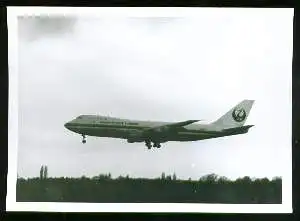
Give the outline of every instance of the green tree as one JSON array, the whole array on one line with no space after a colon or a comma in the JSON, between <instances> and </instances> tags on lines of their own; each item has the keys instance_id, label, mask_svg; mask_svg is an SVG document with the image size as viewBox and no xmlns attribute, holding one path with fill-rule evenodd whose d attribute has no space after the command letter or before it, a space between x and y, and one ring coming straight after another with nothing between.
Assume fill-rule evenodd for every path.
<instances>
[{"instance_id":1,"label":"green tree","mask_svg":"<svg viewBox=\"0 0 300 221\"><path fill-rule=\"evenodd\" d=\"M220 178L219 176L218 182L224 184L226 183L230 183L230 181L227 177L223 176L221 176Z\"/></svg>"},{"instance_id":2,"label":"green tree","mask_svg":"<svg viewBox=\"0 0 300 221\"><path fill-rule=\"evenodd\" d=\"M45 166L41 166L40 171L40 179L43 179L44 167Z\"/></svg>"},{"instance_id":3,"label":"green tree","mask_svg":"<svg viewBox=\"0 0 300 221\"><path fill-rule=\"evenodd\" d=\"M16 185L17 201L54 202L88 202L111 203L133 202L170 203L230 203L282 203L282 183L281 178L275 178L271 181L267 179L250 179L250 177L239 178L235 181L214 175L208 175L198 182L194 181L189 178L190 182L185 179L181 181L179 177L174 182L174 176L162 173L163 182L156 179L132 178L127 178L120 176L121 179L116 178L111 180L108 179L109 175L100 175L92 179L86 178L72 178L66 177L52 178L50 183L40 180L39 177L25 179L19 178ZM46 166L44 164L41 168L42 179L45 177ZM172 180L168 180L171 176Z\"/></svg>"},{"instance_id":4,"label":"green tree","mask_svg":"<svg viewBox=\"0 0 300 221\"><path fill-rule=\"evenodd\" d=\"M212 173L213 174L209 174L201 177L200 180L201 181L205 182L206 183L211 183L209 184L217 182L218 178L218 176L216 174Z\"/></svg>"},{"instance_id":5,"label":"green tree","mask_svg":"<svg viewBox=\"0 0 300 221\"><path fill-rule=\"evenodd\" d=\"M172 180L172 176L171 175L167 175L166 178L166 180Z\"/></svg>"},{"instance_id":6,"label":"green tree","mask_svg":"<svg viewBox=\"0 0 300 221\"><path fill-rule=\"evenodd\" d=\"M45 165L44 169L43 173L44 171L43 175L43 178L46 179L48 178L48 167L46 166Z\"/></svg>"}]
</instances>

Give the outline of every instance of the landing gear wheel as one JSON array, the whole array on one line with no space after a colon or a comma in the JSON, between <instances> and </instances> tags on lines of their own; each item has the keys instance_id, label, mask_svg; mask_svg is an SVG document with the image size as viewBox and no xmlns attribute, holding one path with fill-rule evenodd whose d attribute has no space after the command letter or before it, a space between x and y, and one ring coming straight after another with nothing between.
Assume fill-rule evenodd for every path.
<instances>
[{"instance_id":1,"label":"landing gear wheel","mask_svg":"<svg viewBox=\"0 0 300 221\"><path fill-rule=\"evenodd\" d=\"M86 142L86 136L84 135L82 135L83 139L82 138L82 143L85 144Z\"/></svg>"},{"instance_id":2,"label":"landing gear wheel","mask_svg":"<svg viewBox=\"0 0 300 221\"><path fill-rule=\"evenodd\" d=\"M161 146L161 144L159 143L154 142L153 147L160 148Z\"/></svg>"},{"instance_id":3,"label":"landing gear wheel","mask_svg":"<svg viewBox=\"0 0 300 221\"><path fill-rule=\"evenodd\" d=\"M152 146L150 141L145 141L145 145L146 145L148 149L151 149Z\"/></svg>"}]
</instances>

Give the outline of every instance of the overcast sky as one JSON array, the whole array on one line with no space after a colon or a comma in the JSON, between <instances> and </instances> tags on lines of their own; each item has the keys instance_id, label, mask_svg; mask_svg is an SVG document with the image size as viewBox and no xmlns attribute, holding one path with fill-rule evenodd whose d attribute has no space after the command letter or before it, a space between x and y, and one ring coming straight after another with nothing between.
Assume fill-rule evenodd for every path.
<instances>
[{"instance_id":1,"label":"overcast sky","mask_svg":"<svg viewBox=\"0 0 300 221\"><path fill-rule=\"evenodd\" d=\"M53 17L31 19L19 19L19 121L18 174L23 177L38 176L41 165L48 165L49 176L91 176L111 172L112 176L127 175L138 177L159 177L163 171L167 174L176 173L178 177L198 179L202 175L213 173L230 178L245 176L256 177L266 177L283 176L289 163L291 146L291 88L292 58L292 14L288 15L254 10L247 13L224 13L218 16L205 14L194 17L146 18L103 18L82 17L58 19ZM192 119L215 120L243 99L254 99L255 101L246 124L255 124L248 134L187 143L173 142L163 143L161 149L147 150L144 143L130 144L123 140L107 138L87 137L87 144L81 144L81 136L65 129L63 124L81 114L98 114L140 120L171 121L182 121Z\"/></svg>"}]
</instances>

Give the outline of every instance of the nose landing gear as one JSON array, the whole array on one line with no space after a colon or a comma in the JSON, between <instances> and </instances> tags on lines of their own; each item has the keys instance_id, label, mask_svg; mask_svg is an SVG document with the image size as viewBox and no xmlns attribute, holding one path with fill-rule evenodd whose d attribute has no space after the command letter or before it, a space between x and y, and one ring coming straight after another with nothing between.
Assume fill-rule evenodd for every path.
<instances>
[{"instance_id":1,"label":"nose landing gear","mask_svg":"<svg viewBox=\"0 0 300 221\"><path fill-rule=\"evenodd\" d=\"M84 135L82 135L83 139L82 138L82 143L85 144L86 142L86 136Z\"/></svg>"}]
</instances>

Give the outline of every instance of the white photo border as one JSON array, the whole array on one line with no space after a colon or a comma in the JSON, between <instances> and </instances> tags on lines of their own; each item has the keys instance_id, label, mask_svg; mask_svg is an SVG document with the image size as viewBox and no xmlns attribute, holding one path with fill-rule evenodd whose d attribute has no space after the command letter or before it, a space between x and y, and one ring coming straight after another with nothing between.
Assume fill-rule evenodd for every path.
<instances>
[{"instance_id":1,"label":"white photo border","mask_svg":"<svg viewBox=\"0 0 300 221\"><path fill-rule=\"evenodd\" d=\"M54 212L182 212L231 213L292 213L292 142L289 152L287 156L290 163L289 168L282 177L282 204L209 204L167 203L70 203L38 202L16 202L17 159L18 137L18 31L17 16L59 16L63 15L66 16L75 15L86 16L141 17L149 16L154 17L179 16L194 16L206 14L210 16L218 16L222 13L239 13L237 14L252 13L254 9L259 12L270 13L274 13L283 16L292 16L295 10L291 8L286 8L282 9L278 8L271 9L271 8L250 9L244 8L201 8L169 7L165 8L147 7L132 7L112 8L108 7L102 8L70 7L7 7L8 39L9 83L9 105L8 128L8 163L7 186L6 211L31 211ZM289 77L292 78L292 72Z\"/></svg>"}]
</instances>

